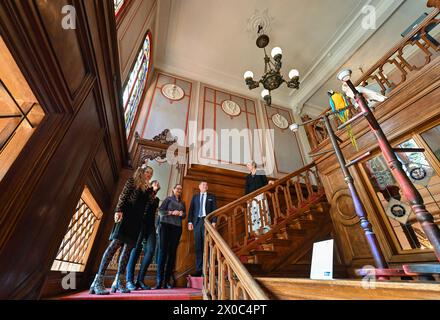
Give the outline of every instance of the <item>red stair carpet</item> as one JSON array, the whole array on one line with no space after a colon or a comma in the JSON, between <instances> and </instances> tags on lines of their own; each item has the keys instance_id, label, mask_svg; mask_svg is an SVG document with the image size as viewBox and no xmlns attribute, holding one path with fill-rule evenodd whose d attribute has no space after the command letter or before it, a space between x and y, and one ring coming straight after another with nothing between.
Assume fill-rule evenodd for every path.
<instances>
[{"instance_id":1,"label":"red stair carpet","mask_svg":"<svg viewBox=\"0 0 440 320\"><path fill-rule=\"evenodd\" d=\"M202 292L203 286L203 277L195 277L187 276L187 288L159 289L161 290L137 290L127 294L117 293L106 295L90 295L88 290L55 298L58 300L201 300L203 296Z\"/></svg>"},{"instance_id":2,"label":"red stair carpet","mask_svg":"<svg viewBox=\"0 0 440 320\"><path fill-rule=\"evenodd\" d=\"M58 300L202 300L202 290L193 288L174 288L172 289L146 290L137 290L127 294L117 293L106 295L95 295L89 294L88 290L56 298Z\"/></svg>"}]
</instances>

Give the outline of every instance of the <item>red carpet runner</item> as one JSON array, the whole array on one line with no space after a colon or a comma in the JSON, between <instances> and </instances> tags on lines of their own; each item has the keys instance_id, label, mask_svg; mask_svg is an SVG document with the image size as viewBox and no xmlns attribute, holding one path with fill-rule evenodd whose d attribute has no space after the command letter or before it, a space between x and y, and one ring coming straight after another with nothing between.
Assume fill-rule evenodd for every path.
<instances>
[{"instance_id":1,"label":"red carpet runner","mask_svg":"<svg viewBox=\"0 0 440 320\"><path fill-rule=\"evenodd\" d=\"M88 290L73 294L56 298L59 300L198 300L202 299L202 290L193 288L175 288L173 289L147 290L137 290L127 294L117 293L106 295L91 295Z\"/></svg>"}]
</instances>

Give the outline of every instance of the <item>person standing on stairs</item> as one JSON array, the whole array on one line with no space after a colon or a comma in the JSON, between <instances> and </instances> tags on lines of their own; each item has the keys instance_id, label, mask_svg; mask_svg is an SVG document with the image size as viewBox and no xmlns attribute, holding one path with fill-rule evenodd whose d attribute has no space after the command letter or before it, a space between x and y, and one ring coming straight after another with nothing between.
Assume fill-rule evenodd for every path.
<instances>
[{"instance_id":1,"label":"person standing on stairs","mask_svg":"<svg viewBox=\"0 0 440 320\"><path fill-rule=\"evenodd\" d=\"M145 164L136 170L133 176L128 179L119 198L115 211L115 217L114 215L115 224L110 236L110 243L103 255L99 269L90 288L90 293L101 295L109 294L104 285L104 275L107 268L113 257L119 248L121 249L119 257L117 274L111 288L112 293L118 291L122 293L129 293L125 281L125 272L128 260L131 250L135 245L141 229L142 222L142 218L149 205L155 197L155 193L149 185L149 182L153 174L153 169Z\"/></svg>"},{"instance_id":2,"label":"person standing on stairs","mask_svg":"<svg viewBox=\"0 0 440 320\"><path fill-rule=\"evenodd\" d=\"M203 180L199 184L200 193L193 196L191 202L188 214L188 230L190 231L194 230L194 235L196 259L196 272L191 276L200 277L203 273L203 262L204 240L204 235L205 231L204 220L206 216L217 209L215 194L208 193L208 182ZM215 229L217 219L215 216L211 222Z\"/></svg>"},{"instance_id":3,"label":"person standing on stairs","mask_svg":"<svg viewBox=\"0 0 440 320\"><path fill-rule=\"evenodd\" d=\"M181 198L182 192L182 184L176 184L173 189L173 195L169 196L164 200L159 208L160 221L159 234L159 249L156 284L152 289L159 289L163 286L168 289L174 288L170 281L174 270L176 259L177 250L182 232L182 221L186 216L186 210L185 205Z\"/></svg>"},{"instance_id":4,"label":"person standing on stairs","mask_svg":"<svg viewBox=\"0 0 440 320\"><path fill-rule=\"evenodd\" d=\"M156 247L156 234L155 219L160 200L157 196L155 196L149 205L143 216L141 229L135 246L131 251L129 261L127 267L127 272L126 276L127 286L129 290L133 291L139 288L143 290L148 290L151 288L143 282L149 266L152 260ZM134 273L136 265L142 250L144 254L142 260L136 283L134 281ZM150 185L156 195L159 192L161 186L157 180L153 180Z\"/></svg>"},{"instance_id":5,"label":"person standing on stairs","mask_svg":"<svg viewBox=\"0 0 440 320\"><path fill-rule=\"evenodd\" d=\"M270 217L268 205L267 201L264 197L264 194L260 194L254 198L250 205L248 209L251 213L251 224L249 232L262 233L267 232L270 228ZM245 195L249 194L269 184L273 184L273 181L268 182L268 180L264 172L265 171L257 170L257 165L255 161L250 161L246 166L250 173L246 176L245 191ZM263 208L263 213L261 209L261 208Z\"/></svg>"}]
</instances>

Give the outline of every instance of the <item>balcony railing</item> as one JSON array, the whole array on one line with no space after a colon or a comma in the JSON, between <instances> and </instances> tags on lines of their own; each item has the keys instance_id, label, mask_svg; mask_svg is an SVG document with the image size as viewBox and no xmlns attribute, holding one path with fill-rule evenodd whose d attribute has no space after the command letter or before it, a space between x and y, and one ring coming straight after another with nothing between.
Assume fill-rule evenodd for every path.
<instances>
[{"instance_id":1,"label":"balcony railing","mask_svg":"<svg viewBox=\"0 0 440 320\"><path fill-rule=\"evenodd\" d=\"M381 59L362 75L362 77L355 82L356 86L363 86L387 96L410 79L412 75L416 73L427 65L435 58L439 56L440 48L440 39L436 39L440 33L439 30L439 17L440 9L435 9L416 27L398 43L384 55ZM305 126L305 128L312 150L318 147L320 143L327 139L327 133L322 122L316 121ZM332 124L335 129L341 124L338 118L335 116ZM353 115L359 112L353 107L351 107L351 114ZM331 108L327 108L322 114L328 112ZM303 121L307 121L307 116L303 116Z\"/></svg>"}]
</instances>

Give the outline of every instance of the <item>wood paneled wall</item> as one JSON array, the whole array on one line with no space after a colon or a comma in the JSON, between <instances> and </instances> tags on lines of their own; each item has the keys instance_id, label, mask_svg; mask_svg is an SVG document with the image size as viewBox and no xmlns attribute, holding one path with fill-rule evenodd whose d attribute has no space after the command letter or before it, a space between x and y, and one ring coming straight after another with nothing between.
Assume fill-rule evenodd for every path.
<instances>
[{"instance_id":1,"label":"wood paneled wall","mask_svg":"<svg viewBox=\"0 0 440 320\"><path fill-rule=\"evenodd\" d=\"M403 85L391 93L388 99L377 107L375 114L389 140L397 142L408 137L420 128L430 124L440 123L440 57L436 59L415 74ZM362 230L359 225L359 220L355 213L352 200L334 154L328 154L315 159L325 188L327 197L332 206L331 211L337 241L342 253L344 262L352 271L356 268L369 264L374 265L369 248ZM423 253L412 253L399 252L393 244L384 222L374 201L375 194L369 192L368 182L363 179L360 169L361 164L349 168L350 169L370 220L376 233L385 256L391 265L406 262L436 261L434 254L428 250ZM365 119L352 126L359 148L358 152L353 148L346 133L340 134L340 138L344 141L341 146L348 162L369 151L375 156L380 153L376 141ZM314 152L331 149L330 143L326 139Z\"/></svg>"},{"instance_id":2,"label":"wood paneled wall","mask_svg":"<svg viewBox=\"0 0 440 320\"><path fill-rule=\"evenodd\" d=\"M0 298L31 299L40 297L42 288L86 182L104 214L104 219L112 217L112 200L116 193L122 167L129 162L121 108L121 86L113 5L111 1L92 0L23 1L5 0L0 2L0 33L46 114L44 119L0 184L0 235ZM63 5L73 5L76 13L76 29L63 29L61 22L65 16L62 12Z\"/></svg>"},{"instance_id":3,"label":"wood paneled wall","mask_svg":"<svg viewBox=\"0 0 440 320\"><path fill-rule=\"evenodd\" d=\"M209 192L215 194L217 201L217 206L221 207L243 196L244 194L245 178L246 174L234 171L218 168L200 165L192 165L188 170L187 174L184 178L183 183L183 194L182 196L188 210L193 195L199 193L198 187L200 180L204 179L208 182L209 188ZM188 231L188 219L184 219L183 230L181 240L178 249L176 268L176 277L180 286L185 285L186 281L185 274L194 272L195 264L195 248L193 231Z\"/></svg>"}]
</instances>

